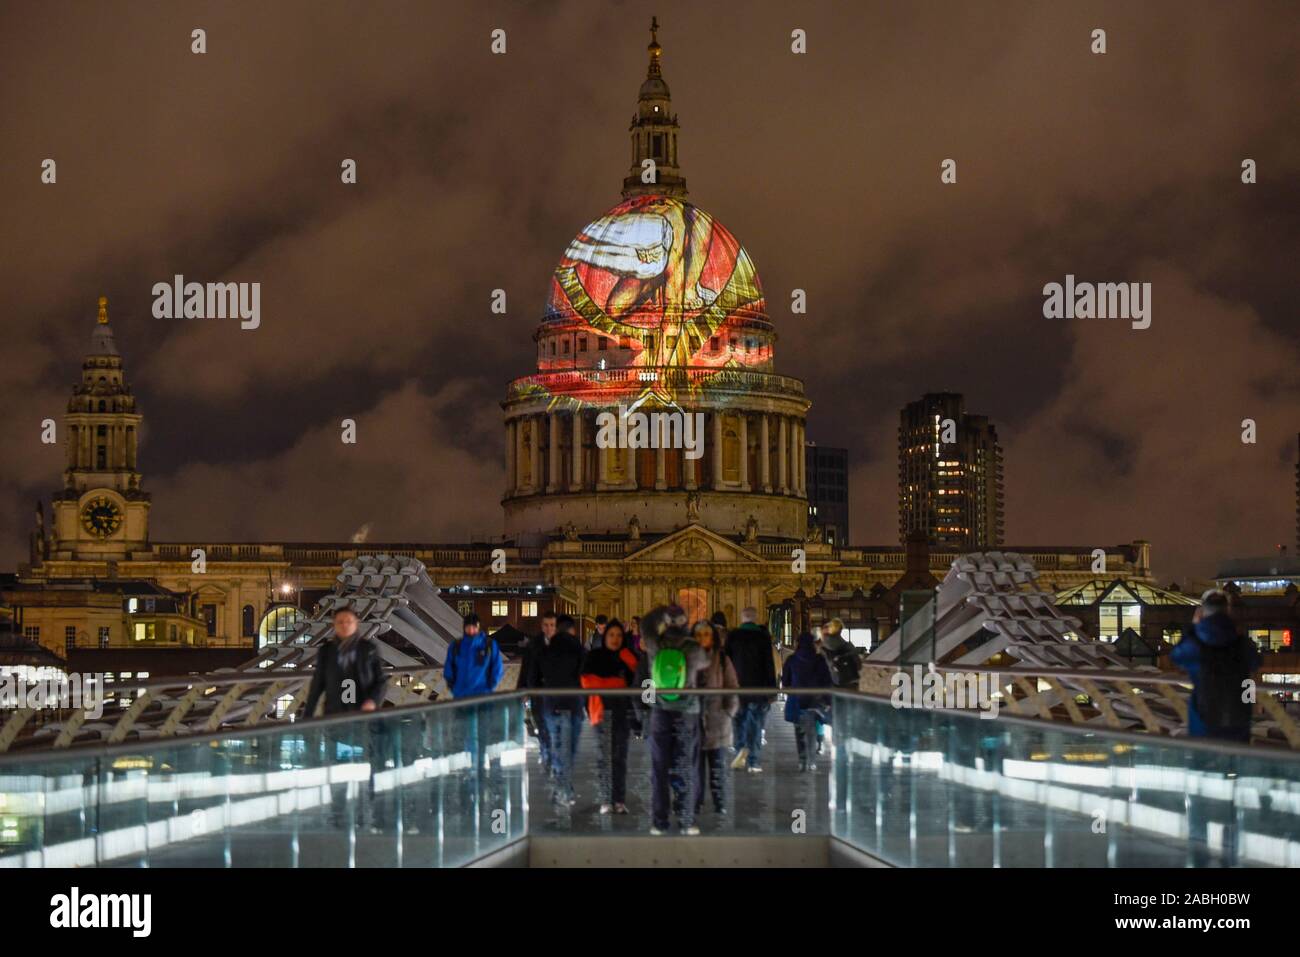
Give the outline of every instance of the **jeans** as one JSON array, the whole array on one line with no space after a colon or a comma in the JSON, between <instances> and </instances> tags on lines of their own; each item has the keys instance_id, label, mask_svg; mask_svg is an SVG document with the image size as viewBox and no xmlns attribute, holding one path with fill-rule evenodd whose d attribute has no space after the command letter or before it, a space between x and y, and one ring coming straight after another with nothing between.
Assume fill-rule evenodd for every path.
<instances>
[{"instance_id":1,"label":"jeans","mask_svg":"<svg viewBox=\"0 0 1300 957\"><path fill-rule=\"evenodd\" d=\"M727 753L729 749L724 747L711 749L700 748L700 757L697 767L697 777L695 791L695 810L697 814L702 810L705 796L706 782L712 797L715 811L720 812L726 810L727 804L730 766Z\"/></svg>"},{"instance_id":2,"label":"jeans","mask_svg":"<svg viewBox=\"0 0 1300 957\"><path fill-rule=\"evenodd\" d=\"M601 804L625 804L628 767L629 738L631 729L628 710L617 710L606 707L601 723L597 726L600 766L598 780L598 799Z\"/></svg>"},{"instance_id":3,"label":"jeans","mask_svg":"<svg viewBox=\"0 0 1300 957\"><path fill-rule=\"evenodd\" d=\"M694 816L697 752L700 735L700 718L698 712L684 712L655 708L652 713L650 734L651 756L652 824L662 831L669 827L669 798L671 789L672 807L683 830L694 825Z\"/></svg>"},{"instance_id":4,"label":"jeans","mask_svg":"<svg viewBox=\"0 0 1300 957\"><path fill-rule=\"evenodd\" d=\"M574 795L572 780L578 742L584 717L581 707L576 706L570 711L556 709L548 702L543 715L551 750L551 766L554 776L555 797L562 800L572 799Z\"/></svg>"},{"instance_id":5,"label":"jeans","mask_svg":"<svg viewBox=\"0 0 1300 957\"><path fill-rule=\"evenodd\" d=\"M735 720L735 737L737 749L748 748L747 766L751 768L761 766L761 753L763 745L762 731L770 705L764 701L742 702Z\"/></svg>"}]
</instances>

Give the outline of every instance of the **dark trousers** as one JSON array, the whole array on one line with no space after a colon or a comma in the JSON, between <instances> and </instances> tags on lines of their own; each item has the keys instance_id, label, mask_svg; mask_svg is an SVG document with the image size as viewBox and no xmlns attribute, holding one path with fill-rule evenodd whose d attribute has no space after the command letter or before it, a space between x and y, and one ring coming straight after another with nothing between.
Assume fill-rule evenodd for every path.
<instances>
[{"instance_id":1,"label":"dark trousers","mask_svg":"<svg viewBox=\"0 0 1300 957\"><path fill-rule=\"evenodd\" d=\"M540 699L536 698L534 723L538 740L540 760L544 770L549 774L552 769L552 757L549 731L544 712L544 707Z\"/></svg>"},{"instance_id":2,"label":"dark trousers","mask_svg":"<svg viewBox=\"0 0 1300 957\"><path fill-rule=\"evenodd\" d=\"M820 739L818 734L819 724L817 717L813 712L805 710L801 714L795 726L795 733L798 756L800 764L815 763L818 743Z\"/></svg>"},{"instance_id":3,"label":"dark trousers","mask_svg":"<svg viewBox=\"0 0 1300 957\"><path fill-rule=\"evenodd\" d=\"M386 726L377 721L368 723L364 730L353 729L325 735L328 762L332 764L350 760L356 762L358 750L363 750L369 769L369 776L365 786L357 793L357 803L352 818L358 826L385 827L386 817L376 796L375 775L384 768L389 757L398 758L393 752L392 736ZM348 795L350 784L336 784L331 786L331 822L334 827L346 828L349 822Z\"/></svg>"},{"instance_id":4,"label":"dark trousers","mask_svg":"<svg viewBox=\"0 0 1300 957\"><path fill-rule=\"evenodd\" d=\"M598 798L601 804L625 804L628 767L629 740L631 731L629 713L626 709L616 710L607 708L597 729L600 765L598 784L599 793Z\"/></svg>"},{"instance_id":5,"label":"dark trousers","mask_svg":"<svg viewBox=\"0 0 1300 957\"><path fill-rule=\"evenodd\" d=\"M697 770L695 806L697 815L702 809L705 795L706 783L711 794L715 811L721 812L726 809L730 767L729 748L718 748L706 749L701 747Z\"/></svg>"},{"instance_id":6,"label":"dark trousers","mask_svg":"<svg viewBox=\"0 0 1300 957\"><path fill-rule=\"evenodd\" d=\"M672 809L677 815L680 826L686 828L694 825L694 796L700 718L698 712L681 712L655 708L652 713L650 739L652 765L651 769L652 815L653 826L662 830L669 826L669 798L671 789Z\"/></svg>"}]
</instances>

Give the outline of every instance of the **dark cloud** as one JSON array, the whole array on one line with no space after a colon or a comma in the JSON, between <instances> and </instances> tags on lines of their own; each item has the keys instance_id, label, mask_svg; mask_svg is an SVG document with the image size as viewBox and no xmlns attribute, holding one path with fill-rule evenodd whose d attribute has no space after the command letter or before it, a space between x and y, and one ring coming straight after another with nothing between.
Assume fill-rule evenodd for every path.
<instances>
[{"instance_id":1,"label":"dark cloud","mask_svg":"<svg viewBox=\"0 0 1300 957\"><path fill-rule=\"evenodd\" d=\"M56 4L6 8L0 28L0 106L7 123L0 167L6 254L0 263L5 342L0 392L0 557L20 558L33 500L58 486L63 454L39 443L39 420L62 413L102 292L148 422L143 455L157 538L337 539L370 522L374 538L447 540L497 534L502 444L498 407L507 379L528 373L548 276L569 237L616 201L629 158L625 130L644 71L645 7L632 4L488 4ZM896 410L926 390L964 391L970 409L994 417L1006 446L1008 538L1024 543L1151 541L1161 576L1210 575L1221 556L1265 551L1294 538L1294 447L1300 403L1293 275L1300 157L1292 122L1300 87L1290 3L891 4L662 4L657 9L691 197L728 224L754 255L779 329L778 370L805 378L814 404L808 436L852 452L855 539L876 543L896 538ZM263 326L170 323L150 317L151 285L174 275L263 283ZM1153 328L1043 319L1041 287L1064 277L1154 282ZM337 440L338 421L357 417L362 441L349 453ZM808 290L810 315L789 315L791 289ZM343 157L359 161L359 185L338 183ZM509 54L489 55L489 32L508 29ZM58 186L38 183L44 157L59 161ZM488 312L491 289L509 293L509 316ZM792 28L808 30L808 55L788 53ZM1241 445L1240 420L1258 420L1260 444ZM1092 28L1108 29L1108 54L1088 53ZM1258 160L1259 185L1240 184L1242 158ZM193 27L208 30L209 54L188 52ZM957 159L958 185L939 184L939 162Z\"/></svg>"}]
</instances>

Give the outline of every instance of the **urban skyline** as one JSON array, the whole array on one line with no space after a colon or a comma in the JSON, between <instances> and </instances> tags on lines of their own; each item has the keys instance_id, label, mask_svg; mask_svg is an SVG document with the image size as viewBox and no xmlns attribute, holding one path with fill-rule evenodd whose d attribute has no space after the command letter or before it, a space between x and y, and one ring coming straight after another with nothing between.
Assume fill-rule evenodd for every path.
<instances>
[{"instance_id":1,"label":"urban skyline","mask_svg":"<svg viewBox=\"0 0 1300 957\"><path fill-rule=\"evenodd\" d=\"M385 32L386 62L368 71L327 15L304 37L274 11L248 17L239 32L242 73L218 51L176 63L178 89L120 108L143 79L128 61L104 58L99 90L51 78L60 58L113 48L121 24L88 13L64 51L51 51L49 27L12 12L6 46L18 80L6 94L18 137L35 151L26 167L7 155L4 186L15 221L44 225L3 267L10 297L0 547L4 566L23 560L34 501L58 489L64 449L39 444L41 420L61 418L97 296L105 294L146 422L138 451L154 502L154 539L345 541L365 525L379 541L487 540L501 534L500 385L526 367L556 252L581 223L616 200L629 86L640 73L644 38L615 18L510 14L508 54L488 53L489 20L441 11L425 46ZM853 543L896 542L894 410L920 393L951 388L996 422L1005 452L1009 543L1150 541L1159 578L1211 577L1219 560L1290 544L1297 407L1283 236L1293 231L1295 148L1270 125L1289 89L1269 79L1285 48L1260 32L1270 21L1201 10L1223 37L1215 72L1167 75L1145 106L1128 95L1158 67L1118 48L1053 67L1075 98L1072 125L1013 82L1034 58L1034 38L1089 26L1084 14L1029 15L1009 38L962 11L904 13L849 42L820 27L816 10L803 25L827 54L759 72L705 42L719 13L666 6L682 175L755 254L781 344L781 371L805 379L812 406L808 439L850 451ZM1154 282L1154 321L1150 328L1043 319L1040 288L1066 276ZM261 328L152 318L148 290L178 272L202 280L257 280L264 290ZM582 106L557 136L525 91L563 31L589 39L591 70L560 64L552 86ZM1193 63L1197 51L1169 6L1107 14L1109 30ZM908 46L924 39L929 53L951 43L955 59L918 89L905 87ZM742 39L781 50L790 27L779 9L731 26ZM1097 101L1147 160L1098 152ZM312 91L312 62L358 81L338 103ZM166 46L191 28L162 14L130 43ZM241 82L286 92L241 112L228 92ZM972 90L955 82L985 45L1002 51ZM1025 126L991 131L959 122L958 114L1011 117L1024 109ZM359 421L358 459L334 449L339 419ZM860 90L832 79L867 46ZM283 132L253 152L230 149L267 123ZM462 108L493 89L503 111L487 120ZM16 105L41 81L50 83L40 118ZM284 47L305 67L300 77L278 71L269 52ZM430 506L428 487L458 489L456 510ZM745 163L735 137L766 148L776 159ZM337 182L343 156L358 157L355 193ZM175 102L199 94L210 109L190 121ZM1239 182L1243 156L1261 162L1259 184ZM40 183L39 160L59 158L58 184ZM517 143L546 144L535 163L510 154ZM790 314L791 289L807 290L809 314ZM938 111L924 132L908 126L909 111ZM940 184L940 160L957 157L957 183ZM488 309L494 288L508 291L506 316ZM1229 221L1212 245L1197 223ZM1219 371L1198 380L1188 372L1209 356ZM1256 445L1240 441L1245 418L1258 423ZM818 115L802 127L793 94ZM848 128L826 121L837 113L862 119ZM1211 91L1232 109L1206 112ZM429 71L460 71L430 85ZM1162 131L1184 149L1160 148ZM161 169L141 156L171 156Z\"/></svg>"}]
</instances>

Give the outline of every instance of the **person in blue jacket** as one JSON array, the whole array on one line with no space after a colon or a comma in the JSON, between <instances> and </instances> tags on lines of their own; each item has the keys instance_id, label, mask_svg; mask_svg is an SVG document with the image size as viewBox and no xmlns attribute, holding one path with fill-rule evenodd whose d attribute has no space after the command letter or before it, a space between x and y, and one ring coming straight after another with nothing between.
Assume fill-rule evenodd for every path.
<instances>
[{"instance_id":1,"label":"person in blue jacket","mask_svg":"<svg viewBox=\"0 0 1300 957\"><path fill-rule=\"evenodd\" d=\"M489 636L482 633L478 616L472 612L464 616L462 637L453 642L448 651L444 667L444 678L451 697L458 698L489 694L495 691L502 677L504 668L498 644Z\"/></svg>"},{"instance_id":2,"label":"person in blue jacket","mask_svg":"<svg viewBox=\"0 0 1300 957\"><path fill-rule=\"evenodd\" d=\"M1188 736L1248 742L1250 737L1251 704L1244 684L1260 666L1262 659L1253 642L1238 631L1230 615L1228 597L1223 591L1212 589L1202 595L1202 605L1195 613L1192 625L1184 637L1171 651L1170 659L1191 676L1193 689L1188 701Z\"/></svg>"}]
</instances>

